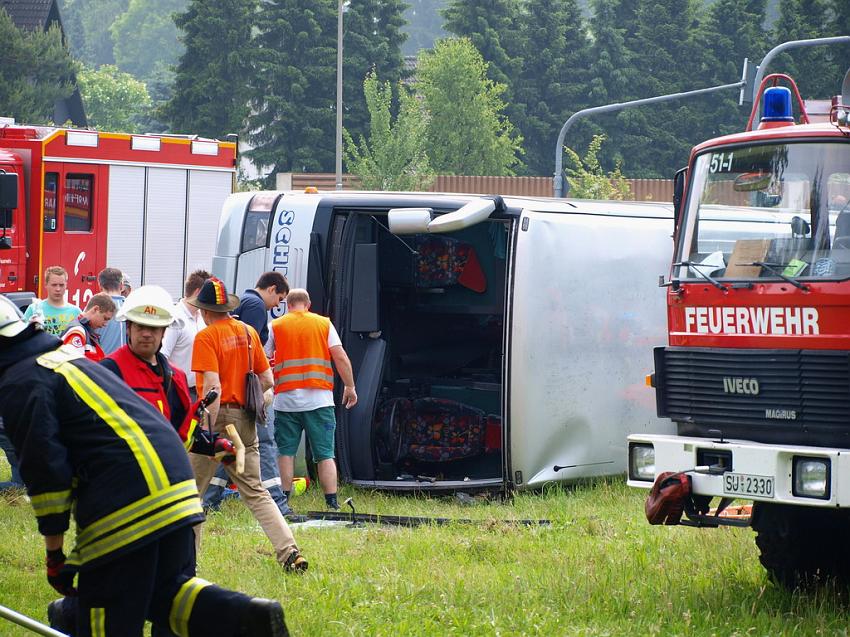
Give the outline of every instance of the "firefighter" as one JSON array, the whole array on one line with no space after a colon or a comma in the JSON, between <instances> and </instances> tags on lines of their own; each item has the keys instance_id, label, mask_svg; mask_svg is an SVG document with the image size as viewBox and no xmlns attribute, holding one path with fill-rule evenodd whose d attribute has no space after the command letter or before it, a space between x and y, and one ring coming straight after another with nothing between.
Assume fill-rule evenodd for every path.
<instances>
[{"instance_id":1,"label":"firefighter","mask_svg":"<svg viewBox=\"0 0 850 637\"><path fill-rule=\"evenodd\" d=\"M8 299L0 296L0 415L19 457L20 469L37 519L38 529L45 539L48 582L61 594L77 596L77 635L101 635L142 636L145 619L153 623L155 634L241 636L288 635L280 603L251 597L196 579L193 526L204 520L188 457L177 435L160 414L111 373L44 332L39 324L23 322ZM63 540L73 512L77 527L76 545L66 560ZM78 568L79 577L75 588L72 571Z\"/></svg>"},{"instance_id":2,"label":"firefighter","mask_svg":"<svg viewBox=\"0 0 850 637\"><path fill-rule=\"evenodd\" d=\"M129 294L116 316L116 321L126 323L126 344L103 360L102 365L124 380L134 391L160 411L172 424L185 442L189 436L190 420L193 412L187 378L183 370L173 366L160 351L165 331L175 321L173 300L165 289L154 285L145 285L134 290Z\"/></svg>"}]
</instances>

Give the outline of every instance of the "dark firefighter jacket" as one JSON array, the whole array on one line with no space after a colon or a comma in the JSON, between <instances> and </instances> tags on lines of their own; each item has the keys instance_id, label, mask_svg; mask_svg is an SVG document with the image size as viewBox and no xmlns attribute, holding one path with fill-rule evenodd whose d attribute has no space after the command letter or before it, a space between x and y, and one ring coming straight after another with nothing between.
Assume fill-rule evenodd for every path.
<instances>
[{"instance_id":1,"label":"dark firefighter jacket","mask_svg":"<svg viewBox=\"0 0 850 637\"><path fill-rule=\"evenodd\" d=\"M161 372L161 376L146 362L133 353L128 345L124 345L99 363L124 380L127 385L159 411L169 420L184 442L188 441L194 427L194 412L192 408L187 379L183 371L171 365L162 353L156 353L157 367Z\"/></svg>"},{"instance_id":2,"label":"dark firefighter jacket","mask_svg":"<svg viewBox=\"0 0 850 637\"><path fill-rule=\"evenodd\" d=\"M37 518L39 531L45 535L63 534L68 528L72 507L77 525L76 545L68 560L85 568L134 550L180 527L201 522L204 517L187 454L172 426L112 373L69 348L62 347L56 338L38 331L32 336L0 350L0 411L7 432L19 456L19 467Z\"/></svg>"}]
</instances>

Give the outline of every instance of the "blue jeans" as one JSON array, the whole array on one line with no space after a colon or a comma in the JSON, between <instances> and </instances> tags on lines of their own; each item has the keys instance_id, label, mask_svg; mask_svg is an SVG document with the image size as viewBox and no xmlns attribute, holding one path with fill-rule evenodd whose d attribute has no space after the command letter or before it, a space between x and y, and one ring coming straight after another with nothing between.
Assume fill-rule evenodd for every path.
<instances>
[{"instance_id":1,"label":"blue jeans","mask_svg":"<svg viewBox=\"0 0 850 637\"><path fill-rule=\"evenodd\" d=\"M266 412L266 425L257 425L257 432L259 443L261 481L284 516L292 512L281 488L281 483L277 460L277 447L274 441L274 411L270 406ZM211 481L203 497L203 506L215 509L221 505L228 480L227 475L223 467L219 467Z\"/></svg>"},{"instance_id":2,"label":"blue jeans","mask_svg":"<svg viewBox=\"0 0 850 637\"><path fill-rule=\"evenodd\" d=\"M8 482L0 482L0 490L11 488L23 488L24 485L18 470L18 461L14 447L6 434L2 424L2 419L0 419L0 447L5 453L8 461L11 467L11 480Z\"/></svg>"}]
</instances>

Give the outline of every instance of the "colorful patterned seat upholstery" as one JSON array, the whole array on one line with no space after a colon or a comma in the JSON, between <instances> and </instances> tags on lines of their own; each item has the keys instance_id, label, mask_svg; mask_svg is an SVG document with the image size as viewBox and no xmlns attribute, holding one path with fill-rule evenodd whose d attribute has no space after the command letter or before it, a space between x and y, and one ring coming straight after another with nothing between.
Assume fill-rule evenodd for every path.
<instances>
[{"instance_id":1,"label":"colorful patterned seat upholstery","mask_svg":"<svg viewBox=\"0 0 850 637\"><path fill-rule=\"evenodd\" d=\"M378 454L396 462L407 459L427 462L442 462L478 456L484 453L487 418L482 410L452 400L432 398L409 399L397 398L382 404L376 418L379 422Z\"/></svg>"}]
</instances>

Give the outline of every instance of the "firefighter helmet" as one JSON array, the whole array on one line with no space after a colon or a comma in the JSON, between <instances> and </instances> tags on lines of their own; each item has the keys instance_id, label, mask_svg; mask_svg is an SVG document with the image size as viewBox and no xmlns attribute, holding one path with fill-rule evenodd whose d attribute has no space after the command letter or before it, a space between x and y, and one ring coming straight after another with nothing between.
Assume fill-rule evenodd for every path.
<instances>
[{"instance_id":1,"label":"firefighter helmet","mask_svg":"<svg viewBox=\"0 0 850 637\"><path fill-rule=\"evenodd\" d=\"M4 296L0 294L0 337L11 338L16 336L25 330L29 325L23 320L21 315L14 303Z\"/></svg>"},{"instance_id":2,"label":"firefighter helmet","mask_svg":"<svg viewBox=\"0 0 850 637\"><path fill-rule=\"evenodd\" d=\"M168 292L160 286L152 285L144 285L132 291L127 297L115 317L117 321L127 321L142 325L157 327L167 327L175 321L174 310L174 303Z\"/></svg>"}]
</instances>

